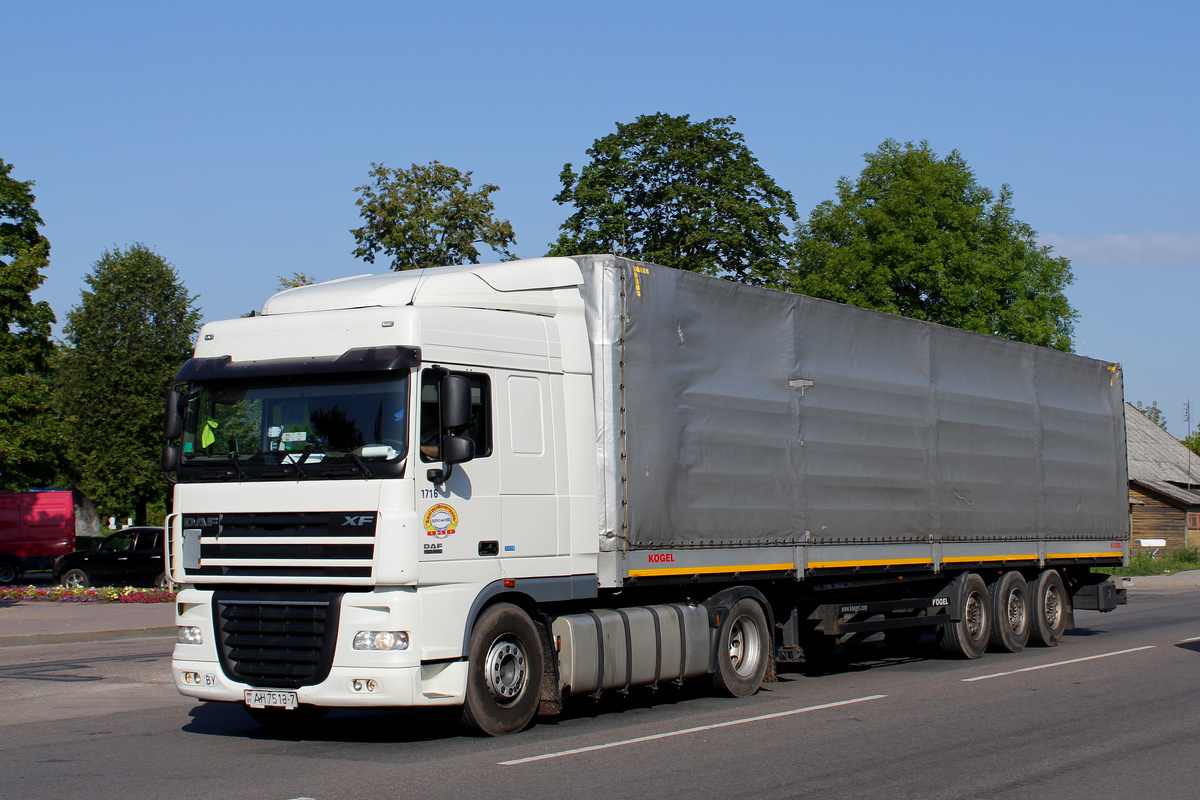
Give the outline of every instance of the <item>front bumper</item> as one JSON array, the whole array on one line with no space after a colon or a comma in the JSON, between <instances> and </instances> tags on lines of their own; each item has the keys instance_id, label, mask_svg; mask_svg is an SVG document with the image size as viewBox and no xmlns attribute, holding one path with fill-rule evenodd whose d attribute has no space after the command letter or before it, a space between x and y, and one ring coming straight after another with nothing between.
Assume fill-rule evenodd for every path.
<instances>
[{"instance_id":1,"label":"front bumper","mask_svg":"<svg viewBox=\"0 0 1200 800\"><path fill-rule=\"evenodd\" d=\"M189 586L178 591L175 624L199 629L202 644L176 643L171 664L173 682L181 694L203 700L243 702L246 689L295 691L299 703L333 707L411 707L461 705L465 697L468 664L458 657L421 661L423 625L418 592L408 588L344 594L341 600L331 666L323 679L303 687L254 685L245 675L232 677L223 668L218 652L218 635L213 625L214 592ZM353 639L358 630L403 630L409 633L411 645L408 650L385 652L354 650Z\"/></svg>"},{"instance_id":2,"label":"front bumper","mask_svg":"<svg viewBox=\"0 0 1200 800\"><path fill-rule=\"evenodd\" d=\"M416 707L461 705L464 700L467 670L467 662L457 661L406 667L383 667L367 668L334 666L326 679L319 684L284 690L296 692L299 703L327 707ZM220 664L214 661L190 660L179 657L178 648L191 647L177 644L177 654L172 660L172 675L177 689L183 695L207 701L243 702L245 689L263 688L231 680L222 672ZM367 691L367 685L373 686L374 691Z\"/></svg>"}]
</instances>

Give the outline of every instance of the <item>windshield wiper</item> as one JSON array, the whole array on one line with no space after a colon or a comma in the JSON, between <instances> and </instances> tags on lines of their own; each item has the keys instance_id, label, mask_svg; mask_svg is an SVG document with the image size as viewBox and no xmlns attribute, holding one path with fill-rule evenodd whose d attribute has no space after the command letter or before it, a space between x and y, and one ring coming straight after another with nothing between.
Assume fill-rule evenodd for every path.
<instances>
[{"instance_id":1,"label":"windshield wiper","mask_svg":"<svg viewBox=\"0 0 1200 800\"><path fill-rule=\"evenodd\" d=\"M228 453L228 458L232 464L236 472L238 479L242 481L248 480L250 476L242 468L238 459L238 454L236 450Z\"/></svg>"},{"instance_id":2,"label":"windshield wiper","mask_svg":"<svg viewBox=\"0 0 1200 800\"><path fill-rule=\"evenodd\" d=\"M351 450L348 454L362 472L364 479L369 479L373 474L367 465L358 454Z\"/></svg>"},{"instance_id":3,"label":"windshield wiper","mask_svg":"<svg viewBox=\"0 0 1200 800\"><path fill-rule=\"evenodd\" d=\"M315 447L313 444L307 444L303 450L299 458L292 464L295 468L295 477L297 481L307 477L306 473L302 470L302 466L314 451Z\"/></svg>"}]
</instances>

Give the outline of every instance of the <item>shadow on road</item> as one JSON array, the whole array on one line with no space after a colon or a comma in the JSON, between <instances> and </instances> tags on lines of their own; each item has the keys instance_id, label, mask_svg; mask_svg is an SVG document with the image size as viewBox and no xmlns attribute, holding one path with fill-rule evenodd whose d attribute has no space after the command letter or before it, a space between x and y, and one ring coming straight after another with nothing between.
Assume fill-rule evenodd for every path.
<instances>
[{"instance_id":1,"label":"shadow on road","mask_svg":"<svg viewBox=\"0 0 1200 800\"><path fill-rule=\"evenodd\" d=\"M1077 627L1065 631L1063 635L1073 637L1085 637L1104 634L1108 634L1108 630Z\"/></svg>"},{"instance_id":2,"label":"shadow on road","mask_svg":"<svg viewBox=\"0 0 1200 800\"><path fill-rule=\"evenodd\" d=\"M182 731L196 735L243 738L272 741L316 741L334 743L408 743L481 738L460 724L461 709L334 709L318 723L265 727L251 718L239 703L210 702L198 704L190 712L190 721L183 726ZM575 720L608 717L630 711L669 707L682 703L700 702L715 699L707 680L698 679L682 685L668 684L656 690L645 687L632 689L629 693L607 692L601 698L573 697L566 700L562 713L556 717L540 717L535 720L536 728L552 728L557 724ZM769 683L762 691L770 691Z\"/></svg>"}]
</instances>

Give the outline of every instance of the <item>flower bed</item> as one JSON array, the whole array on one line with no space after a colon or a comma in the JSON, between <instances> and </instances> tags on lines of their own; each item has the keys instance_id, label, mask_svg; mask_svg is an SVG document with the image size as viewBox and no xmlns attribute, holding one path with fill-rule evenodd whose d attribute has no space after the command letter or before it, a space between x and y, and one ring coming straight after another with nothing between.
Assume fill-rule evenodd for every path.
<instances>
[{"instance_id":1,"label":"flower bed","mask_svg":"<svg viewBox=\"0 0 1200 800\"><path fill-rule=\"evenodd\" d=\"M170 602L175 601L175 593L169 590L128 587L105 587L71 588L61 586L39 587L30 585L19 587L0 587L0 601L31 601L90 602L151 603Z\"/></svg>"}]
</instances>

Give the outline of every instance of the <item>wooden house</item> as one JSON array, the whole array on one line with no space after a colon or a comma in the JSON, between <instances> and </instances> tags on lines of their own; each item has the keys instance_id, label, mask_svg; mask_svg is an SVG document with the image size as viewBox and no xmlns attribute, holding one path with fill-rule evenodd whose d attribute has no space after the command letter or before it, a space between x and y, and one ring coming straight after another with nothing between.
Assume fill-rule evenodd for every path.
<instances>
[{"instance_id":1,"label":"wooden house","mask_svg":"<svg viewBox=\"0 0 1200 800\"><path fill-rule=\"evenodd\" d=\"M1168 554L1182 548L1200 548L1200 456L1192 452L1130 404L1126 404L1126 419L1128 474L1131 505L1131 553L1159 551Z\"/></svg>"}]
</instances>

